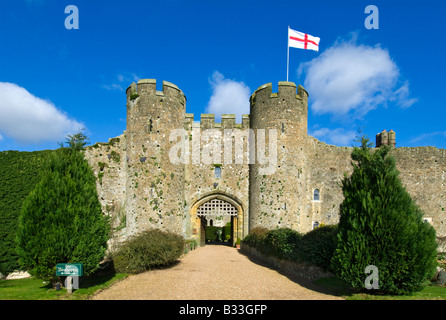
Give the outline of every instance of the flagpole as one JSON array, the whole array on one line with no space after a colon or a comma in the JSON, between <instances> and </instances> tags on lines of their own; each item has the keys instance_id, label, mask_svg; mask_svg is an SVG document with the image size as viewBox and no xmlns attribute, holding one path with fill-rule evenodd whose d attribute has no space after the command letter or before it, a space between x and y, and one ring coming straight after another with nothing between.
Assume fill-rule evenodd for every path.
<instances>
[{"instance_id":1,"label":"flagpole","mask_svg":"<svg viewBox=\"0 0 446 320\"><path fill-rule=\"evenodd\" d=\"M287 81L288 83L289 71L289 29L290 29L288 25L288 31L287 46Z\"/></svg>"}]
</instances>

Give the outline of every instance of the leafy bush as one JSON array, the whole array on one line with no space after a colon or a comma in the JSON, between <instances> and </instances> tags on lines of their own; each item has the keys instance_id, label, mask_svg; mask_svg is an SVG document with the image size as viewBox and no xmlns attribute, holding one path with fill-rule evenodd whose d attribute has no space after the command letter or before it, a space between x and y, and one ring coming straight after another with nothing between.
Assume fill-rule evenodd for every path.
<instances>
[{"instance_id":1,"label":"leafy bush","mask_svg":"<svg viewBox=\"0 0 446 320\"><path fill-rule=\"evenodd\" d=\"M308 262L326 270L330 270L330 264L336 245L337 225L327 225L325 226L319 227L305 234L299 242L298 249L296 255L298 260Z\"/></svg>"},{"instance_id":2,"label":"leafy bush","mask_svg":"<svg viewBox=\"0 0 446 320\"><path fill-rule=\"evenodd\" d=\"M222 226L222 240L227 240L229 241L231 237L232 233L232 227L231 223L227 223L223 228Z\"/></svg>"},{"instance_id":3,"label":"leafy bush","mask_svg":"<svg viewBox=\"0 0 446 320\"><path fill-rule=\"evenodd\" d=\"M168 266L174 263L180 257L184 250L185 246L185 241L181 236L156 229L152 229L143 232L130 238L121 245L116 252L111 255L116 272L136 274L159 267Z\"/></svg>"},{"instance_id":4,"label":"leafy bush","mask_svg":"<svg viewBox=\"0 0 446 320\"><path fill-rule=\"evenodd\" d=\"M299 242L303 236L299 233L289 228L279 228L281 229L270 230L266 235L263 241L263 245L260 250L265 254L275 256L279 258L284 259L295 260Z\"/></svg>"},{"instance_id":5,"label":"leafy bush","mask_svg":"<svg viewBox=\"0 0 446 320\"><path fill-rule=\"evenodd\" d=\"M261 227L256 227L251 230L248 236L243 239L243 243L258 250L263 254L277 257L281 259L296 260L299 245L302 235L296 231L288 228L283 228L271 230Z\"/></svg>"},{"instance_id":6,"label":"leafy bush","mask_svg":"<svg viewBox=\"0 0 446 320\"><path fill-rule=\"evenodd\" d=\"M266 235L269 230L265 228L261 227L257 227L250 230L250 232L241 242L253 248L259 249L263 243L264 239Z\"/></svg>"},{"instance_id":7,"label":"leafy bush","mask_svg":"<svg viewBox=\"0 0 446 320\"><path fill-rule=\"evenodd\" d=\"M139 97L139 94L135 93L132 93L130 96L130 98L132 101Z\"/></svg>"},{"instance_id":8,"label":"leafy bush","mask_svg":"<svg viewBox=\"0 0 446 320\"><path fill-rule=\"evenodd\" d=\"M351 155L354 169L352 175L343 179L342 184L344 200L340 207L340 218L337 247L331 262L332 268L338 277L348 282L353 288L363 289L366 276L365 269L369 264L377 267L379 272L379 291L389 294L408 294L421 290L426 283L431 279L436 267L436 237L434 228L422 220L422 213L403 186L399 178L394 158L387 155L389 151L389 147L381 147L372 153L367 138L363 138L361 148L355 147Z\"/></svg>"},{"instance_id":9,"label":"leafy bush","mask_svg":"<svg viewBox=\"0 0 446 320\"><path fill-rule=\"evenodd\" d=\"M256 249L263 254L277 257L281 259L299 262L305 262L319 267L325 270L330 270L330 264L336 245L337 225L329 225L317 228L306 234L302 235L296 231L286 228L271 230L261 227L254 228L250 232L242 241L244 244Z\"/></svg>"},{"instance_id":10,"label":"leafy bush","mask_svg":"<svg viewBox=\"0 0 446 320\"><path fill-rule=\"evenodd\" d=\"M221 240L222 229L221 227L209 226L208 225L205 229L205 235L206 241L210 240L211 241L217 241L218 239L218 233L220 233L220 238Z\"/></svg>"},{"instance_id":11,"label":"leafy bush","mask_svg":"<svg viewBox=\"0 0 446 320\"><path fill-rule=\"evenodd\" d=\"M198 247L197 242L194 238L193 240L185 240L184 251L184 253L188 253L188 252L193 250L197 248Z\"/></svg>"},{"instance_id":12,"label":"leafy bush","mask_svg":"<svg viewBox=\"0 0 446 320\"><path fill-rule=\"evenodd\" d=\"M231 238L232 232L232 228L231 223L227 223L224 227L208 226L205 229L205 234L206 240L215 241L221 240L220 241L228 240Z\"/></svg>"}]
</instances>

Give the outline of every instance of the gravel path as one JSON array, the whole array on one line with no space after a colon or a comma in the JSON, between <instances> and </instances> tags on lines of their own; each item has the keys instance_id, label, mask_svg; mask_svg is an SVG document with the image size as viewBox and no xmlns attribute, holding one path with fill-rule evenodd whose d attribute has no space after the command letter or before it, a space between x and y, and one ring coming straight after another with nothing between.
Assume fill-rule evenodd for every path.
<instances>
[{"instance_id":1,"label":"gravel path","mask_svg":"<svg viewBox=\"0 0 446 320\"><path fill-rule=\"evenodd\" d=\"M112 300L116 299L123 300L127 299L138 300L144 299L153 300L159 299L168 300L314 300L342 299L341 298L308 289L316 287L309 282L301 281L297 282L290 279L277 271L253 262L246 256L240 253L238 249L222 245L209 245L197 249L183 256L178 264L170 268L166 269L149 271L141 274L131 276L96 294L92 299Z\"/></svg>"}]
</instances>

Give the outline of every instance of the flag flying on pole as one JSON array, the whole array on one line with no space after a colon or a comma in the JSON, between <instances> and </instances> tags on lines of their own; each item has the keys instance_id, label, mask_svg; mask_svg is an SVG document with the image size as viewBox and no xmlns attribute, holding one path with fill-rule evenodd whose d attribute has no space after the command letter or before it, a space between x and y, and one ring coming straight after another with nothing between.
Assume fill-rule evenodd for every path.
<instances>
[{"instance_id":1,"label":"flag flying on pole","mask_svg":"<svg viewBox=\"0 0 446 320\"><path fill-rule=\"evenodd\" d=\"M288 28L288 46L291 47L312 50L319 51L319 44L320 38L316 37Z\"/></svg>"}]
</instances>

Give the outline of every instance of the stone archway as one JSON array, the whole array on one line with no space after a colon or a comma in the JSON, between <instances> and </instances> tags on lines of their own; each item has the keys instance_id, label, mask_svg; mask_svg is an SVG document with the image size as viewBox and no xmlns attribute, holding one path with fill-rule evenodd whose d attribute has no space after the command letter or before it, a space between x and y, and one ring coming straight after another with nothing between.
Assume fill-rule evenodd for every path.
<instances>
[{"instance_id":1,"label":"stone archway","mask_svg":"<svg viewBox=\"0 0 446 320\"><path fill-rule=\"evenodd\" d=\"M191 207L191 223L193 230L192 235L200 246L204 246L205 242L205 221L213 218L227 215L231 217L232 233L232 243L235 244L238 239L243 239L243 233L244 211L242 205L237 201L228 195L217 193L219 194L211 194L203 197L195 202Z\"/></svg>"}]
</instances>

